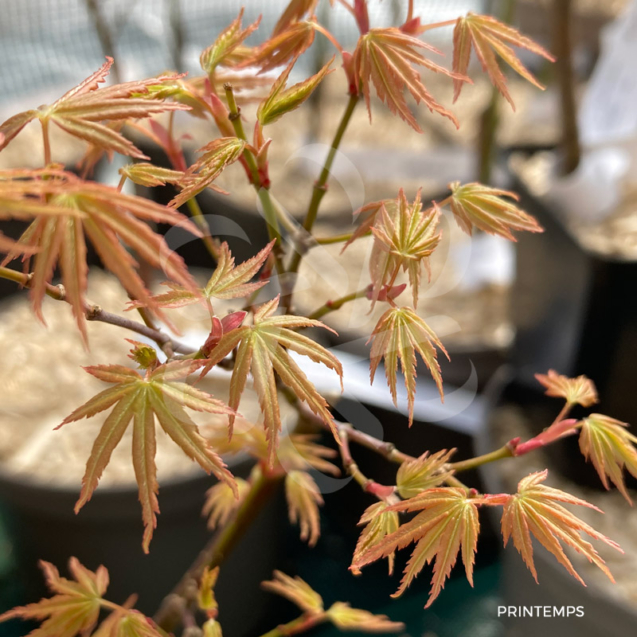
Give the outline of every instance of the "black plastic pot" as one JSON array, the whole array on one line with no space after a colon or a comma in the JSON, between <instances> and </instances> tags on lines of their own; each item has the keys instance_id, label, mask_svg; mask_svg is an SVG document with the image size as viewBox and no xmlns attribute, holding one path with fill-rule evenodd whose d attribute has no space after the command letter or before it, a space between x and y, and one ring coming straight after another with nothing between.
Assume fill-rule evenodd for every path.
<instances>
[{"instance_id":1,"label":"black plastic pot","mask_svg":"<svg viewBox=\"0 0 637 637\"><path fill-rule=\"evenodd\" d=\"M500 618L505 626L505 637L537 637L540 633L546 637L623 637L628 634L633 634L637 623L637 609L592 584L585 587L578 582L542 547L535 543L533 557L538 575L538 586L511 541L502 554L501 594L503 606L518 607L540 606L555 607L583 607L584 616L556 617L549 619L542 617L512 617L507 613ZM498 407L514 402L519 405L518 398L526 391L513 381L513 370L502 368L485 396L487 403L487 416L483 421L483 426L475 437L475 453L479 455L490 452L498 446L491 429L491 415ZM507 491L499 472L498 462L479 467L479 473L488 493L499 493ZM488 509L492 526L499 532L501 509L494 507Z\"/></svg>"},{"instance_id":2,"label":"black plastic pot","mask_svg":"<svg viewBox=\"0 0 637 637\"><path fill-rule=\"evenodd\" d=\"M132 593L139 593L137 608L152 616L163 598L179 580L212 535L200 513L206 491L215 481L203 473L184 479L162 482L159 497L161 511L148 556L142 552L141 543L143 528L136 488L100 488L77 516L72 511L78 494L76 489L60 489L12 477L0 471L0 498L11 518L11 542L16 547L17 568L20 579L26 584L25 601L35 601L45 594L42 577L37 568L39 558L51 562L65 575L68 558L74 555L91 570L102 564L108 568L110 576L107 598L121 604ZM268 600L259 591L259 582L269 578L281 559L280 524L286 523L280 493L263 510L224 564L216 590L222 614L225 635L241 637L249 635L263 625L269 614ZM229 468L238 475L248 474L249 462Z\"/></svg>"}]
</instances>

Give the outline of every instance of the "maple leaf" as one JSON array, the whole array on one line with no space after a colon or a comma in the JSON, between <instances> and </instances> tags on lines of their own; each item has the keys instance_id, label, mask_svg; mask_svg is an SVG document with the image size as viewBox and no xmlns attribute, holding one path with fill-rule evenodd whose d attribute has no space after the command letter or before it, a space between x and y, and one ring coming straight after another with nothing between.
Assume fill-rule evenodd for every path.
<instances>
[{"instance_id":1,"label":"maple leaf","mask_svg":"<svg viewBox=\"0 0 637 637\"><path fill-rule=\"evenodd\" d=\"M498 64L497 55L501 57L513 70L540 89L545 89L523 65L509 45L520 47L541 56L550 61L554 61L553 56L532 40L520 34L518 30L497 20L491 16L479 15L469 12L466 16L458 18L453 35L454 48L453 61L453 71L464 76L468 69L472 48L474 49L483 69L489 76L490 80L515 110L515 105L508 91L506 79ZM454 79L454 103L459 96L462 88L462 81Z\"/></svg>"},{"instance_id":2,"label":"maple leaf","mask_svg":"<svg viewBox=\"0 0 637 637\"><path fill-rule=\"evenodd\" d=\"M177 208L208 187L223 194L228 194L212 184L226 167L236 162L241 156L247 143L236 137L223 137L214 140L197 151L202 154L198 161L191 165L184 176L180 184L183 189L168 205Z\"/></svg>"},{"instance_id":3,"label":"maple leaf","mask_svg":"<svg viewBox=\"0 0 637 637\"><path fill-rule=\"evenodd\" d=\"M462 185L458 182L453 182L448 185L452 193L448 200L453 214L460 228L470 236L474 227L493 235L498 235L511 241L516 241L511 231L544 232L541 227L533 217L502 197L509 197L518 202L518 195L509 191L489 187L475 182Z\"/></svg>"},{"instance_id":4,"label":"maple leaf","mask_svg":"<svg viewBox=\"0 0 637 637\"><path fill-rule=\"evenodd\" d=\"M430 455L428 451L416 459L402 463L399 468L396 479L397 491L403 499L411 498L428 489L442 484L453 475L453 471L446 467L449 460L455 449L449 451L443 450Z\"/></svg>"},{"instance_id":5,"label":"maple leaf","mask_svg":"<svg viewBox=\"0 0 637 637\"><path fill-rule=\"evenodd\" d=\"M152 620L136 610L129 610L124 612L115 610L101 625L98 630L94 633L92 637L163 637Z\"/></svg>"},{"instance_id":6,"label":"maple leaf","mask_svg":"<svg viewBox=\"0 0 637 637\"><path fill-rule=\"evenodd\" d=\"M94 246L103 263L119 280L130 296L153 308L153 300L136 270L137 263L121 242L131 248L145 261L153 267L161 268L170 279L191 290L196 290L196 286L181 257L169 249L163 236L152 231L146 220L183 227L196 236L201 236L199 230L184 216L172 209L140 197L124 194L109 186L82 180L67 171L30 170L20 179L10 172L7 180L0 174L0 214L13 215L16 209L36 217L18 241L19 248L10 251L3 264L17 257L25 249L37 252L33 258L33 274L30 286L30 293L37 316L44 321L41 309L47 283L51 282L57 264L60 269L67 299L71 306L83 338L87 340L85 321L85 294L87 286L87 273L85 233ZM27 257L25 267L29 268L30 262Z\"/></svg>"},{"instance_id":7,"label":"maple leaf","mask_svg":"<svg viewBox=\"0 0 637 637\"><path fill-rule=\"evenodd\" d=\"M301 611L311 614L319 614L323 612L323 602L322 597L309 586L304 580L297 576L293 578L277 570L273 572L274 580L262 582L262 588L268 591L284 597L296 605Z\"/></svg>"},{"instance_id":8,"label":"maple leaf","mask_svg":"<svg viewBox=\"0 0 637 637\"><path fill-rule=\"evenodd\" d=\"M634 446L637 442L637 438L627 431L628 424L613 418L599 414L590 414L582 423L579 441L581 451L587 460L590 460L597 471L605 488L609 489L608 477L613 482L628 502L632 505L632 501L626 488L622 472L625 467L633 476L637 477L637 450Z\"/></svg>"},{"instance_id":9,"label":"maple leaf","mask_svg":"<svg viewBox=\"0 0 637 637\"><path fill-rule=\"evenodd\" d=\"M410 307L392 307L381 316L371 336L370 369L370 381L373 382L378 365L384 358L385 373L394 403L397 407L396 377L399 359L408 395L409 425L413 424L413 414L416 386L416 351L427 366L439 390L442 400L443 396L442 380L435 347L436 345L448 357L446 350L435 334L421 318Z\"/></svg>"},{"instance_id":10,"label":"maple leaf","mask_svg":"<svg viewBox=\"0 0 637 637\"><path fill-rule=\"evenodd\" d=\"M235 414L228 406L200 390L179 380L187 377L201 366L201 361L183 360L168 363L147 371L144 377L136 371L119 365L109 365L84 367L87 372L99 379L115 386L99 393L64 419L60 426L93 416L113 407L95 440L82 482L82 489L74 510L79 511L91 497L112 454L133 419L133 463L138 484L145 528L142 546L147 553L159 510L157 498L158 488L154 458L156 451L155 424L156 420L172 440L193 460L205 470L236 489L233 477L219 457L201 436L196 425L187 414L184 408L215 414Z\"/></svg>"},{"instance_id":11,"label":"maple leaf","mask_svg":"<svg viewBox=\"0 0 637 637\"><path fill-rule=\"evenodd\" d=\"M152 297L153 305L169 309L178 308L214 298L221 299L244 298L266 285L268 280L251 281L259 271L268 257L274 245L274 239L253 257L237 266L227 243L223 242L220 247L216 268L208 282L204 287L195 291L169 282L164 284L171 288L171 291ZM140 305L134 302L134 306Z\"/></svg>"},{"instance_id":12,"label":"maple leaf","mask_svg":"<svg viewBox=\"0 0 637 637\"><path fill-rule=\"evenodd\" d=\"M504 508L502 518L502 530L505 547L510 537L537 582L537 574L533 559L532 534L579 582L584 583L565 554L560 541L584 555L589 561L597 566L614 582L612 575L592 545L581 537L581 532L601 541L622 552L618 545L578 518L559 503L582 506L601 512L598 508L581 499L559 490L541 484L547 477L549 471L545 470L528 475L519 482L517 494L504 497Z\"/></svg>"},{"instance_id":13,"label":"maple leaf","mask_svg":"<svg viewBox=\"0 0 637 637\"><path fill-rule=\"evenodd\" d=\"M114 129L101 123L106 120L114 121L144 118L167 111L188 110L188 106L148 97L149 87L172 81L182 76L163 76L100 88L99 85L104 82L113 63L113 58L107 57L107 61L101 68L65 94L51 105L17 114L0 125L0 131L4 136L4 141L0 143L0 151L19 133L26 124L37 118L46 127L51 121L70 134L104 149L142 159L147 157L131 142Z\"/></svg>"},{"instance_id":14,"label":"maple leaf","mask_svg":"<svg viewBox=\"0 0 637 637\"><path fill-rule=\"evenodd\" d=\"M377 300L382 288L387 285L392 286L400 269L408 273L415 308L417 306L422 264L429 270L428 258L439 244L441 235L437 230L440 212L435 208L423 212L419 190L413 203L409 204L402 188L394 205L381 207L374 225L371 229L374 236L374 243L370 259L370 274L374 287L373 302Z\"/></svg>"},{"instance_id":15,"label":"maple leaf","mask_svg":"<svg viewBox=\"0 0 637 637\"><path fill-rule=\"evenodd\" d=\"M236 412L247 380L248 373L251 372L263 415L268 444L268 465L273 466L281 422L275 376L275 372L284 384L288 386L300 400L306 402L312 412L328 424L337 439L337 433L327 403L288 352L288 350L307 356L315 362L320 363L337 372L342 380L342 365L335 356L309 338L295 332L294 328L319 327L334 331L319 321L292 315L274 315L278 307L280 296L259 306L254 313L254 325L241 327L223 336L217 346L211 351L207 362L202 372L203 376L237 347L229 394L229 406ZM230 436L235 416L229 415Z\"/></svg>"},{"instance_id":16,"label":"maple leaf","mask_svg":"<svg viewBox=\"0 0 637 637\"><path fill-rule=\"evenodd\" d=\"M372 547L383 541L387 535L389 535L397 530L399 526L399 519L398 514L394 511L388 510L388 505L384 502L377 502L368 507L363 514L358 524L365 525L360 535L355 548L353 558L353 564L366 552ZM395 554L393 553L387 556L388 562L389 574L393 574L394 560ZM354 573L358 574L355 568Z\"/></svg>"},{"instance_id":17,"label":"maple leaf","mask_svg":"<svg viewBox=\"0 0 637 637\"><path fill-rule=\"evenodd\" d=\"M431 112L436 112L448 118L458 127L458 122L454 115L437 102L422 83L420 72L415 67L421 66L432 71L445 74L459 81L468 81L466 77L451 72L425 58L417 49L423 49L430 52L440 53L437 49L412 36L393 28L372 29L360 37L354 53L352 62L357 90L364 95L371 122L371 94L370 85L373 84L380 100L386 104L392 113L397 115L418 132L422 132L404 97L405 88L412 95L418 104L424 103Z\"/></svg>"},{"instance_id":18,"label":"maple leaf","mask_svg":"<svg viewBox=\"0 0 637 637\"><path fill-rule=\"evenodd\" d=\"M252 55L242 62L238 67L255 66L259 67L259 73L264 73L283 65L303 54L314 42L316 25L312 20L302 20L292 24L287 28L267 40L255 49Z\"/></svg>"},{"instance_id":19,"label":"maple leaf","mask_svg":"<svg viewBox=\"0 0 637 637\"><path fill-rule=\"evenodd\" d=\"M183 172L160 167L146 162L140 162L129 164L119 169L119 174L126 177L136 184L145 187L154 187L164 185L168 183L177 183L182 180L184 176Z\"/></svg>"},{"instance_id":20,"label":"maple leaf","mask_svg":"<svg viewBox=\"0 0 637 637\"><path fill-rule=\"evenodd\" d=\"M224 526L230 517L241 504L250 488L249 484L246 480L236 477L235 480L236 486L236 490L231 487L227 482L220 482L209 489L206 493L206 500L202 511L203 515L208 517L208 527L211 531L220 526Z\"/></svg>"},{"instance_id":21,"label":"maple leaf","mask_svg":"<svg viewBox=\"0 0 637 637\"><path fill-rule=\"evenodd\" d=\"M0 622L15 618L40 621L42 626L29 633L30 637L73 637L86 634L96 625L104 595L109 581L107 570L101 565L94 573L83 566L73 556L69 561L69 570L75 581L61 577L54 565L44 561L38 562L44 574L47 586L53 595L51 598L44 598L39 602L16 608L0 615Z\"/></svg>"},{"instance_id":22,"label":"maple leaf","mask_svg":"<svg viewBox=\"0 0 637 637\"><path fill-rule=\"evenodd\" d=\"M469 583L473 586L473 567L479 529L479 523L477 506L479 499L469 497L464 489L452 487L431 488L410 499L389 507L388 510L400 512L420 511L412 520L402 525L381 542L373 546L356 560L352 566L359 568L376 560L389 555L415 541L416 546L406 567L400 587L394 597L401 595L426 564L435 559L430 596L425 607L429 607L444 587L444 583L457 559L458 553L462 549L462 558Z\"/></svg>"},{"instance_id":23,"label":"maple leaf","mask_svg":"<svg viewBox=\"0 0 637 637\"><path fill-rule=\"evenodd\" d=\"M346 248L356 240L370 233L379 213L383 207L390 209L396 205L396 200L388 199L368 203L354 211L353 215L359 222L354 232L344 245L341 252L344 252Z\"/></svg>"},{"instance_id":24,"label":"maple leaf","mask_svg":"<svg viewBox=\"0 0 637 637\"><path fill-rule=\"evenodd\" d=\"M573 405L578 404L584 407L589 407L598 402L597 392L593 381L583 375L576 378L570 378L559 374L554 370L549 370L546 375L540 374L535 375L536 379L547 389L546 395L551 397L564 398L569 405Z\"/></svg>"},{"instance_id":25,"label":"maple leaf","mask_svg":"<svg viewBox=\"0 0 637 637\"><path fill-rule=\"evenodd\" d=\"M320 535L320 525L319 508L324 502L316 483L310 474L305 471L294 470L287 473L285 480L285 488L290 522L294 524L299 523L300 529L300 537L302 541L307 541L309 546L314 546Z\"/></svg>"},{"instance_id":26,"label":"maple leaf","mask_svg":"<svg viewBox=\"0 0 637 637\"><path fill-rule=\"evenodd\" d=\"M318 0L291 0L275 25L272 35L275 36L285 31L295 23L301 21L305 15L310 14L315 10Z\"/></svg>"},{"instance_id":27,"label":"maple leaf","mask_svg":"<svg viewBox=\"0 0 637 637\"><path fill-rule=\"evenodd\" d=\"M303 104L309 97L326 75L334 70L329 68L334 60L334 56L319 72L309 78L286 89L285 86L290 73L296 62L297 57L291 62L283 73L278 77L266 99L260 103L257 112L257 118L262 127L278 121L284 115L294 110Z\"/></svg>"},{"instance_id":28,"label":"maple leaf","mask_svg":"<svg viewBox=\"0 0 637 637\"><path fill-rule=\"evenodd\" d=\"M211 77L218 66L226 64L233 59L232 56L240 45L257 29L261 21L261 17L244 29L242 29L242 21L244 13L244 8L241 8L238 17L227 27L223 30L212 44L202 52L200 59L200 63L203 70Z\"/></svg>"},{"instance_id":29,"label":"maple leaf","mask_svg":"<svg viewBox=\"0 0 637 637\"><path fill-rule=\"evenodd\" d=\"M397 632L405 629L405 625L401 622L396 622L392 621L385 615L376 615L366 610L362 609L352 608L349 603L341 602L335 602L326 612L327 617L340 631L357 631L374 633Z\"/></svg>"}]
</instances>

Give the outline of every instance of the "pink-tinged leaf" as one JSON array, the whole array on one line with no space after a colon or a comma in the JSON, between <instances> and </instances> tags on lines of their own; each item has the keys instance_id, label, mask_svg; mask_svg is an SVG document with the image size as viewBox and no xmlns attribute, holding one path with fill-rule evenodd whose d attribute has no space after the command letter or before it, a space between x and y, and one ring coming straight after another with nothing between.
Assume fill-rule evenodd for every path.
<instances>
[{"instance_id":1,"label":"pink-tinged leaf","mask_svg":"<svg viewBox=\"0 0 637 637\"><path fill-rule=\"evenodd\" d=\"M304 81L296 84L289 88L285 88L289 75L296 62L296 57L275 82L269 95L259 106L257 112L257 119L262 126L266 126L277 121L284 115L300 107L310 96L323 79L335 69L330 69L334 57L317 73Z\"/></svg>"},{"instance_id":2,"label":"pink-tinged leaf","mask_svg":"<svg viewBox=\"0 0 637 637\"><path fill-rule=\"evenodd\" d=\"M285 31L294 24L300 21L308 14L312 14L316 7L318 0L290 0L290 1L274 28L272 35L275 36Z\"/></svg>"},{"instance_id":3,"label":"pink-tinged leaf","mask_svg":"<svg viewBox=\"0 0 637 637\"><path fill-rule=\"evenodd\" d=\"M353 56L352 67L357 90L364 95L371 122L371 86L373 85L380 100L385 103L393 114L397 115L418 132L422 132L407 104L404 93L406 89L419 104L424 103L430 110L446 117L459 126L456 117L436 101L423 84L420 73L417 67L421 66L429 70L447 75L458 81L469 81L464 75L453 73L425 58L418 50L422 49L436 53L441 53L433 47L414 37L407 34L396 28L372 29L360 38Z\"/></svg>"},{"instance_id":4,"label":"pink-tinged leaf","mask_svg":"<svg viewBox=\"0 0 637 637\"><path fill-rule=\"evenodd\" d=\"M632 501L626 488L623 473L624 468L637 478L637 450L635 446L637 438L627 430L628 424L601 414L590 414L582 423L579 441L581 451L587 460L590 460L597 471L606 490L610 488L608 477L613 483L632 506Z\"/></svg>"},{"instance_id":5,"label":"pink-tinged leaf","mask_svg":"<svg viewBox=\"0 0 637 637\"><path fill-rule=\"evenodd\" d=\"M479 15L469 12L466 16L458 19L454 30L453 39L454 45L453 68L454 72L465 75L468 69L472 47L481 65L493 84L515 109L515 106L507 88L506 78L499 66L497 58L498 55L517 73L540 89L544 88L522 64L510 45L525 49L554 62L553 56L535 42L519 33L516 29L499 21L491 16ZM462 87L462 82L454 79L454 102L459 97Z\"/></svg>"},{"instance_id":6,"label":"pink-tinged leaf","mask_svg":"<svg viewBox=\"0 0 637 637\"><path fill-rule=\"evenodd\" d=\"M29 110L13 116L0 125L0 150L4 149L21 130L31 121L37 117L37 111L33 110Z\"/></svg>"},{"instance_id":7,"label":"pink-tinged leaf","mask_svg":"<svg viewBox=\"0 0 637 637\"><path fill-rule=\"evenodd\" d=\"M186 454L201 465L203 469L227 483L232 491L236 489L233 477L227 470L224 464L200 435L198 429L185 412L185 408L203 412L228 415L234 413L229 407L206 393L179 380L187 377L202 365L202 361L182 360L148 368L144 377L135 371L122 366L96 366L85 369L92 375L115 386L100 393L76 410L63 421L62 425L101 413L113 407L112 411L105 420L93 446L82 483L82 490L76 506L76 513L90 499L106 466L129 425L133 419L133 464L138 485L145 529L142 547L147 553L159 510L157 498L158 488L154 458L156 453L155 425L156 421Z\"/></svg>"},{"instance_id":8,"label":"pink-tinged leaf","mask_svg":"<svg viewBox=\"0 0 637 637\"><path fill-rule=\"evenodd\" d=\"M300 528L300 537L302 541L307 541L310 547L315 545L320 535L320 518L319 509L324 503L318 487L311 475L305 471L294 470L288 472L285 479L285 488L290 522L295 525L298 521Z\"/></svg>"},{"instance_id":9,"label":"pink-tinged leaf","mask_svg":"<svg viewBox=\"0 0 637 637\"><path fill-rule=\"evenodd\" d=\"M546 395L551 397L562 398L566 400L567 404L572 405L578 404L584 407L589 407L598 402L598 395L594 384L592 380L583 375L576 378L570 378L559 374L554 370L549 370L547 374L536 374L535 377L546 389Z\"/></svg>"},{"instance_id":10,"label":"pink-tinged leaf","mask_svg":"<svg viewBox=\"0 0 637 637\"><path fill-rule=\"evenodd\" d=\"M235 478L237 489L236 494L226 482L220 482L209 489L206 493L206 500L202 512L203 515L208 518L208 529L213 530L220 526L223 527L242 503L246 495L250 489L250 485L246 480L239 478Z\"/></svg>"},{"instance_id":11,"label":"pink-tinged leaf","mask_svg":"<svg viewBox=\"0 0 637 637\"><path fill-rule=\"evenodd\" d=\"M298 576L293 578L279 571L273 571L274 579L270 581L265 581L261 584L263 589L281 596L287 599L296 605L301 611L311 614L318 614L323 612L323 601L320 595L313 590L307 583Z\"/></svg>"},{"instance_id":12,"label":"pink-tinged leaf","mask_svg":"<svg viewBox=\"0 0 637 637\"><path fill-rule=\"evenodd\" d=\"M560 503L582 506L599 511L596 507L567 493L541 484L547 478L548 470L531 474L519 482L517 494L509 496L505 501L502 519L502 530L505 547L512 536L513 543L536 580L537 574L533 559L533 548L531 536L535 537L545 549L552 553L571 575L584 585L584 582L575 570L564 551L560 541L580 553L601 570L613 581L613 577L603 561L591 544L582 538L581 533L585 533L594 539L599 540L621 552L620 546L597 531L563 507Z\"/></svg>"},{"instance_id":13,"label":"pink-tinged leaf","mask_svg":"<svg viewBox=\"0 0 637 637\"><path fill-rule=\"evenodd\" d=\"M146 187L154 187L164 185L168 183L177 183L182 180L184 176L183 172L152 165L153 164L142 162L129 164L119 169L119 174L126 177L136 184Z\"/></svg>"},{"instance_id":14,"label":"pink-tinged leaf","mask_svg":"<svg viewBox=\"0 0 637 637\"><path fill-rule=\"evenodd\" d=\"M354 563L363 555L372 548L384 540L386 536L395 532L398 528L400 523L398 513L394 511L388 510L388 505L384 502L377 502L366 509L358 524L364 526L354 551L353 560ZM392 553L387 556L388 561L389 575L393 574L395 553Z\"/></svg>"},{"instance_id":15,"label":"pink-tinged leaf","mask_svg":"<svg viewBox=\"0 0 637 637\"><path fill-rule=\"evenodd\" d=\"M394 403L397 405L397 373L399 360L404 378L408 396L409 424L413 424L413 415L416 387L416 353L418 353L429 369L443 399L442 379L436 353L436 346L448 357L446 350L435 334L419 316L409 307L396 307L388 310L381 316L370 338L372 342L370 357L370 379L372 383L380 361L384 360L385 373Z\"/></svg>"},{"instance_id":16,"label":"pink-tinged leaf","mask_svg":"<svg viewBox=\"0 0 637 637\"><path fill-rule=\"evenodd\" d=\"M544 232L534 218L503 197L519 200L516 194L508 191L489 187L475 182L462 185L458 182L453 182L448 185L452 193L448 200L453 214L458 224L463 231L470 235L474 227L493 235L498 235L511 241L517 241L511 231Z\"/></svg>"},{"instance_id":17,"label":"pink-tinged leaf","mask_svg":"<svg viewBox=\"0 0 637 637\"><path fill-rule=\"evenodd\" d=\"M376 560L389 555L415 541L416 546L407 565L398 591L394 596L401 595L426 564L434 560L434 566L431 591L426 607L431 605L440 592L456 561L462 548L462 557L468 581L473 585L473 566L479 530L479 523L477 506L480 502L468 496L464 489L448 487L429 489L410 499L388 507L388 511L405 512L420 511L415 517L401 526L379 543L372 546L354 561L353 567L357 569Z\"/></svg>"}]
</instances>

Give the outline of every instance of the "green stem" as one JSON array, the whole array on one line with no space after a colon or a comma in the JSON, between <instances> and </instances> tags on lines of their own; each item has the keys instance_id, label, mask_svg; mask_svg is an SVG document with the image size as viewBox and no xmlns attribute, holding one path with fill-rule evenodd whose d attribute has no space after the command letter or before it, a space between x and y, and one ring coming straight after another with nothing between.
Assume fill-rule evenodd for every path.
<instances>
[{"instance_id":1,"label":"green stem","mask_svg":"<svg viewBox=\"0 0 637 637\"><path fill-rule=\"evenodd\" d=\"M513 457L513 452L509 446L505 445L500 448L492 452L479 456L462 461L456 462L449 465L456 473L473 469L483 465L509 457Z\"/></svg>"},{"instance_id":2,"label":"green stem","mask_svg":"<svg viewBox=\"0 0 637 637\"><path fill-rule=\"evenodd\" d=\"M260 637L287 637L307 631L316 626L326 621L327 618L323 612L322 614L310 615L304 615L283 625L278 626L264 634Z\"/></svg>"},{"instance_id":3,"label":"green stem","mask_svg":"<svg viewBox=\"0 0 637 637\"><path fill-rule=\"evenodd\" d=\"M306 232L310 233L317 217L321 202L327 190L327 184L337 152L357 104L359 100L359 95L350 95L347 105L340 122L321 172L317 181L315 182L311 199L303 225ZM297 272L304 254L299 252L295 252L292 257L288 271L292 273Z\"/></svg>"},{"instance_id":4,"label":"green stem","mask_svg":"<svg viewBox=\"0 0 637 637\"><path fill-rule=\"evenodd\" d=\"M45 119L41 120L41 124L43 137L44 161L44 165L47 166L51 163L51 149L50 144L48 124L50 123Z\"/></svg>"},{"instance_id":5,"label":"green stem","mask_svg":"<svg viewBox=\"0 0 637 637\"><path fill-rule=\"evenodd\" d=\"M347 303L360 298L364 298L367 296L368 288L363 289L344 296L334 301L329 301L307 317L311 319L319 319L327 314L337 310Z\"/></svg>"},{"instance_id":6,"label":"green stem","mask_svg":"<svg viewBox=\"0 0 637 637\"><path fill-rule=\"evenodd\" d=\"M154 619L157 625L168 632L174 632L180 621L179 604L175 604L175 599L183 599L191 587L191 583L198 580L206 567L213 568L221 564L233 549L257 516L264 504L275 492L280 480L278 476L267 475L261 472L253 480L251 487L238 508L225 526L216 533L208 544L201 552L193 564L184 575L171 594L166 597Z\"/></svg>"},{"instance_id":7,"label":"green stem","mask_svg":"<svg viewBox=\"0 0 637 637\"><path fill-rule=\"evenodd\" d=\"M318 237L314 239L318 245L329 245L349 241L352 237L354 233L344 233L346 234L335 235L328 237ZM372 233L366 233L361 236L368 236Z\"/></svg>"},{"instance_id":8,"label":"green stem","mask_svg":"<svg viewBox=\"0 0 637 637\"><path fill-rule=\"evenodd\" d=\"M220 254L219 248L211 234L210 228L200 207L195 197L191 197L186 203L192 218L201 231L203 235L202 239L208 251L215 261L218 261Z\"/></svg>"}]
</instances>

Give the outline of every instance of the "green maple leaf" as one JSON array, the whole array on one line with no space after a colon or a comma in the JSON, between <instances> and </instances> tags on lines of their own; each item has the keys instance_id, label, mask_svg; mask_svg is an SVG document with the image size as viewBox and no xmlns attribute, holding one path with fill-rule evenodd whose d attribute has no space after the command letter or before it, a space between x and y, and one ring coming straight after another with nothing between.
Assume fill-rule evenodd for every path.
<instances>
[{"instance_id":1,"label":"green maple leaf","mask_svg":"<svg viewBox=\"0 0 637 637\"><path fill-rule=\"evenodd\" d=\"M200 367L201 361L184 360L171 362L146 371L144 377L134 370L118 365L85 367L86 371L101 380L115 386L98 394L67 417L59 426L93 416L113 407L94 443L82 482L82 489L75 508L77 513L91 497L112 454L129 425L133 420L133 463L137 480L145 530L142 546L147 553L159 510L155 458L156 448L155 421L184 452L207 472L230 485L236 495L236 487L233 477L221 459L201 436L196 425L187 414L184 408L206 413L234 415L234 410L204 392L181 381Z\"/></svg>"}]
</instances>

